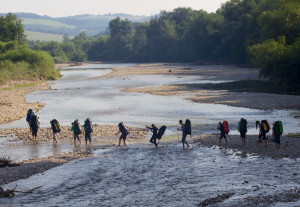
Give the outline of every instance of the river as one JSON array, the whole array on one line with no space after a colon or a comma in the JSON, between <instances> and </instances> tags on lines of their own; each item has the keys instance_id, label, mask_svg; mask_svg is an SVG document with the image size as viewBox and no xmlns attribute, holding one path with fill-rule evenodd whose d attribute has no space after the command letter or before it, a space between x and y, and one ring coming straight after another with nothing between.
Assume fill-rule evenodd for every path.
<instances>
[{"instance_id":1,"label":"river","mask_svg":"<svg viewBox=\"0 0 300 207\"><path fill-rule=\"evenodd\" d=\"M136 144L126 147L105 149L101 147L94 151L93 157L75 160L24 180L20 180L7 184L4 188L12 188L18 185L17 189L23 191L41 186L31 194L19 193L12 198L0 199L1 205L6 206L196 206L206 199L229 193L233 195L224 201L210 206L241 206L248 205L253 206L253 199L263 199L265 195L275 199L293 190L300 189L299 175L294 172L299 172L300 160L282 159L277 160L239 153L226 149L199 147L194 146L184 150L178 142L163 142L156 150L151 144ZM167 135L175 134L179 119L191 119L193 126L193 133L197 135L216 132L217 122L226 119L231 125L231 134L237 133L236 126L239 119L243 117L249 121L249 134L256 134L255 120L267 119L272 120L282 120L285 126L285 132L295 132L298 128L300 121L292 117L294 111L288 110L267 111L222 105L208 104L199 104L185 100L185 95L168 97L134 93L121 93L122 88L151 86L175 83L190 83L213 82L210 77L187 76L179 79L175 76L156 75L119 77L107 79L97 79L91 78L109 73L112 67L126 67L127 64L112 65L89 65L62 70L63 78L53 82L52 90L35 92L26 96L27 100L42 102L46 104L44 108L38 112L42 126L48 126L51 119L56 118L63 124L69 124L75 119L83 120L89 116L94 123L107 124L116 124L121 121L129 125L144 127L144 125L154 123L158 125L167 124L168 128ZM273 202L270 206L300 206L300 202L296 200L288 203L282 198ZM0 127L26 127L26 123L24 119L3 125ZM34 146L44 146L50 152L53 146L49 142ZM63 145L64 149L73 149L71 145ZM270 205L261 202L259 206ZM26 143L22 148L27 148Z\"/></svg>"}]
</instances>

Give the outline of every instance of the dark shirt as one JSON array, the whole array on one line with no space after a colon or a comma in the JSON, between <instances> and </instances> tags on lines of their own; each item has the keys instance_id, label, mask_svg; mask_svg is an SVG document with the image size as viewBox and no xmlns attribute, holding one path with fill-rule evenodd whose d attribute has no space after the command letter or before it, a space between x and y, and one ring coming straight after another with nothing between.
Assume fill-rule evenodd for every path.
<instances>
[{"instance_id":1,"label":"dark shirt","mask_svg":"<svg viewBox=\"0 0 300 207\"><path fill-rule=\"evenodd\" d=\"M157 131L158 131L157 127L153 127L153 128L147 126L145 126L153 132L152 138L153 137L157 137Z\"/></svg>"}]
</instances>

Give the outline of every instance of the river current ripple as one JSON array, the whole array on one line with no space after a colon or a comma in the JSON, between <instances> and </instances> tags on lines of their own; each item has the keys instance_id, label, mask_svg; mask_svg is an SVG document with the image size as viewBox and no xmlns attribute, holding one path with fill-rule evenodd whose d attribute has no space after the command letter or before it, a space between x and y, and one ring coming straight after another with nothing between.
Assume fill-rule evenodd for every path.
<instances>
[{"instance_id":1,"label":"river current ripple","mask_svg":"<svg viewBox=\"0 0 300 207\"><path fill-rule=\"evenodd\" d=\"M8 184L5 188L13 188L16 184L19 190L25 191L39 186L43 186L36 190L34 194L18 194L13 199L3 199L5 206L196 206L205 199L232 192L233 196L223 202L215 204L218 206L232 206L243 201L246 196L255 196L264 195L274 196L290 189L300 188L299 176L292 173L299 171L299 160L276 160L251 156L240 157L230 150L225 149L198 147L182 149L181 144L177 143L162 143L156 150L151 144L138 144L126 147L96 150L93 158L80 159L52 169L42 174L35 175L25 180L21 180Z\"/></svg>"}]
</instances>

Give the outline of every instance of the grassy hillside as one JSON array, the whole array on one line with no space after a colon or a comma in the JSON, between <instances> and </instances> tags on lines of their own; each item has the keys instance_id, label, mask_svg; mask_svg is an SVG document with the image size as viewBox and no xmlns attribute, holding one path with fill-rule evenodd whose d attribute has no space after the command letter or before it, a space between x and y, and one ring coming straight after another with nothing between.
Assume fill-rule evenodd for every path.
<instances>
[{"instance_id":1,"label":"grassy hillside","mask_svg":"<svg viewBox=\"0 0 300 207\"><path fill-rule=\"evenodd\" d=\"M87 35L92 36L97 35L106 31L110 20L114 19L119 16L122 19L127 19L131 21L136 22L146 21L150 19L150 17L144 16L136 16L124 14L116 14L94 15L80 15L64 17L53 18L48 16L41 16L36 14L30 13L14 13L23 21L24 29L28 31L53 34L62 35L74 36L78 35L82 31L86 31ZM7 14L0 13L0 16L4 16Z\"/></svg>"},{"instance_id":2,"label":"grassy hillside","mask_svg":"<svg viewBox=\"0 0 300 207\"><path fill-rule=\"evenodd\" d=\"M35 32L29 31L25 31L25 33L27 37L28 41L29 40L37 41L35 40L42 41L53 41L62 42L63 38L63 35L51 34L47 33Z\"/></svg>"},{"instance_id":3,"label":"grassy hillside","mask_svg":"<svg viewBox=\"0 0 300 207\"><path fill-rule=\"evenodd\" d=\"M71 25L65 24L61 22L53 20L39 19L27 18L23 18L22 21L23 24L26 25L39 25L43 26L58 27L62 27L74 29L77 27Z\"/></svg>"}]
</instances>

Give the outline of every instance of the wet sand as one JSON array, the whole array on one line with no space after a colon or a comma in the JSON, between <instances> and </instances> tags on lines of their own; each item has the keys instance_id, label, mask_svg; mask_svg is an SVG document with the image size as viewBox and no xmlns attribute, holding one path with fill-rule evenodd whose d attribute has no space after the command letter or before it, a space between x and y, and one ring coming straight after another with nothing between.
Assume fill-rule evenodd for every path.
<instances>
[{"instance_id":1,"label":"wet sand","mask_svg":"<svg viewBox=\"0 0 300 207\"><path fill-rule=\"evenodd\" d=\"M230 135L230 137L227 136L227 140L228 142L227 147L223 138L221 141L221 146L219 146L219 141L218 137L221 135L217 134L212 134L210 135L205 135L198 137L193 140L195 141L194 145L198 147L204 146L216 149L223 148L232 149L236 156L246 157L250 155L254 155L262 157L270 157L276 159L285 158L289 158L293 159L300 158L300 150L299 152L300 144L300 138L295 138L291 137L281 136L281 149L276 149L275 143L270 138L267 142L267 147L264 146L264 142L260 143L258 147L257 145L258 135L246 135L246 144L243 146L242 141L239 135Z\"/></svg>"}]
</instances>

